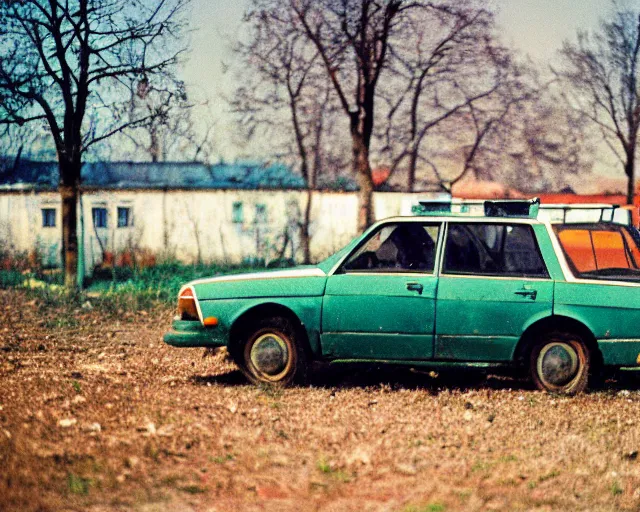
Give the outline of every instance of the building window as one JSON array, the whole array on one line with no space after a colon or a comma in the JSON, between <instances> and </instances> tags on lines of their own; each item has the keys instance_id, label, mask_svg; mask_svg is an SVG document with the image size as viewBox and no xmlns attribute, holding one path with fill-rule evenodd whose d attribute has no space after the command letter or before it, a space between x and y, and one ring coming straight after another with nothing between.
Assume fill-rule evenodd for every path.
<instances>
[{"instance_id":1,"label":"building window","mask_svg":"<svg viewBox=\"0 0 640 512\"><path fill-rule=\"evenodd\" d=\"M238 223L240 224L244 222L243 202L234 202L232 208L232 219L233 223Z\"/></svg>"},{"instance_id":2,"label":"building window","mask_svg":"<svg viewBox=\"0 0 640 512\"><path fill-rule=\"evenodd\" d=\"M255 222L261 224L266 224L267 222L267 208L265 204L256 204L255 215Z\"/></svg>"},{"instance_id":3,"label":"building window","mask_svg":"<svg viewBox=\"0 0 640 512\"><path fill-rule=\"evenodd\" d=\"M56 208L42 208L42 227L56 227Z\"/></svg>"},{"instance_id":4,"label":"building window","mask_svg":"<svg viewBox=\"0 0 640 512\"><path fill-rule=\"evenodd\" d=\"M92 208L92 212L94 227L99 228L107 228L107 209L102 207Z\"/></svg>"},{"instance_id":5,"label":"building window","mask_svg":"<svg viewBox=\"0 0 640 512\"><path fill-rule=\"evenodd\" d=\"M117 225L119 228L128 227L133 225L131 213L131 207L117 207Z\"/></svg>"}]
</instances>

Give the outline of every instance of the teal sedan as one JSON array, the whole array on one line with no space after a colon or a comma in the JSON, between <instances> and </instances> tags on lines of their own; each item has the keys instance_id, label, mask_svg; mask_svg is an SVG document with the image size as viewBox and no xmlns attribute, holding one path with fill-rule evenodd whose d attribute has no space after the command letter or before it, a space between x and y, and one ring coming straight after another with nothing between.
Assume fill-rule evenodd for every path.
<instances>
[{"instance_id":1,"label":"teal sedan","mask_svg":"<svg viewBox=\"0 0 640 512\"><path fill-rule=\"evenodd\" d=\"M177 347L225 347L250 382L283 386L307 381L312 360L334 363L357 362L398 364L435 369L467 367L528 373L538 389L570 395L586 390L591 377L598 377L608 368L640 368L640 248L636 229L629 226L605 221L568 224L538 220L537 202L486 203L481 215L437 209L425 204L415 210L416 215L381 220L342 250L315 266L202 279L186 284L179 293L177 315L163 341Z\"/></svg>"}]
</instances>

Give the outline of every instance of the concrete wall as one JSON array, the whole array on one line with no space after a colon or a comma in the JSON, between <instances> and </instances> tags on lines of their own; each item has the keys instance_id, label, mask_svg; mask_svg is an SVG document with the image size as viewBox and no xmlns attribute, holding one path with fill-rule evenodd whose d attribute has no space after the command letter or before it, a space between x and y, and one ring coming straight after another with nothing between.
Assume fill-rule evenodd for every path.
<instances>
[{"instance_id":1,"label":"concrete wall","mask_svg":"<svg viewBox=\"0 0 640 512\"><path fill-rule=\"evenodd\" d=\"M307 199L307 191L278 190L268 191L242 190L163 191L151 190L84 191L81 199L87 272L101 262L105 251L117 255L130 248L145 250L159 258L176 258L185 262L196 261L238 263L256 258L268 262L280 252L287 234L289 240L284 257L301 260L299 229ZM46 265L61 264L61 204L59 195L54 192L0 192L0 246L14 251L27 252L37 249ZM329 192L314 192L312 201L311 248L314 260L319 260L331 254L349 242L356 234L357 197L355 193ZM374 197L376 217L381 218L408 213L410 203L426 194L376 193ZM132 215L132 226L117 227L118 207L129 208ZM107 212L107 227L94 227L92 212L94 208L105 208ZM56 227L43 227L42 208L56 208ZM242 203L242 219L233 219L234 203Z\"/></svg>"}]
</instances>

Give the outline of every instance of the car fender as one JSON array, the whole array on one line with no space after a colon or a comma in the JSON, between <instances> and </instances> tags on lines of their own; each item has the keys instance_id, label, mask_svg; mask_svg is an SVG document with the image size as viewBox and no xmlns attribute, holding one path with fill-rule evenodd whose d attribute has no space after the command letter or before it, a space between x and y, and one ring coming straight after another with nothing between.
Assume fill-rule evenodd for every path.
<instances>
[{"instance_id":1,"label":"car fender","mask_svg":"<svg viewBox=\"0 0 640 512\"><path fill-rule=\"evenodd\" d=\"M579 307L575 307L570 305L560 304L556 304L554 307L554 316L564 317L577 322L583 325L597 338L597 330L592 320L590 320L588 316L581 312Z\"/></svg>"},{"instance_id":2,"label":"car fender","mask_svg":"<svg viewBox=\"0 0 640 512\"><path fill-rule=\"evenodd\" d=\"M230 331L242 317L259 308L279 307L287 310L297 318L306 332L309 342L309 347L312 353L317 356L321 354L320 337L320 314L321 310L322 296L311 296L307 297L285 297L271 298L267 299L263 298L245 299L240 301L236 299L234 302L242 302L241 307L237 308L226 321Z\"/></svg>"}]
</instances>

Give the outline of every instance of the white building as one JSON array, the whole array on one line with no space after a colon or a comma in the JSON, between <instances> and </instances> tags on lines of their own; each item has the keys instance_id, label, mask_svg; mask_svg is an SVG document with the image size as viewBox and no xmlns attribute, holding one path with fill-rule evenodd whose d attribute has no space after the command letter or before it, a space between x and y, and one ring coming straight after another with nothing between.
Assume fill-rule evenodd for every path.
<instances>
[{"instance_id":1,"label":"white building","mask_svg":"<svg viewBox=\"0 0 640 512\"><path fill-rule=\"evenodd\" d=\"M123 254L143 254L156 260L175 259L185 262L204 261L236 264L258 260L267 264L279 255L301 261L299 229L308 196L301 178L282 165L230 164L207 165L194 163L102 163L84 165L79 220L80 239L84 244L85 266L87 273L100 264L120 261ZM61 200L57 190L57 167L55 163L25 162L0 174L0 249L23 253L36 252L45 266L59 266L61 261ZM357 197L355 192L322 190L313 193L310 229L312 259L319 260L336 251L356 235ZM375 192L374 206L377 219L407 213L414 197L397 192Z\"/></svg>"}]
</instances>

